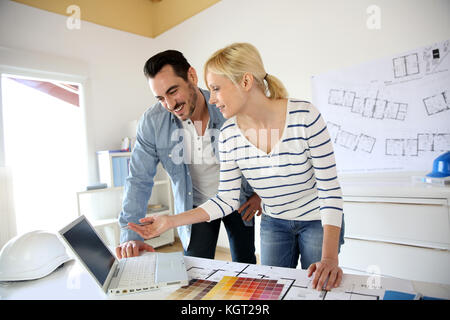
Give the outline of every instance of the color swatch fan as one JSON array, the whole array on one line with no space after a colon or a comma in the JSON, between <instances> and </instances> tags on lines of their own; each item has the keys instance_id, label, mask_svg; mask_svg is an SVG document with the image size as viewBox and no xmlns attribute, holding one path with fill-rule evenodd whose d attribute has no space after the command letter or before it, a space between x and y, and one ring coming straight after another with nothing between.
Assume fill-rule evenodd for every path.
<instances>
[{"instance_id":1,"label":"color swatch fan","mask_svg":"<svg viewBox=\"0 0 450 320\"><path fill-rule=\"evenodd\" d=\"M166 299L181 300L279 300L284 285L277 283L277 280L260 279L228 276L224 276L218 283L212 281L196 279L191 280L189 285L181 288L169 295Z\"/></svg>"},{"instance_id":2,"label":"color swatch fan","mask_svg":"<svg viewBox=\"0 0 450 320\"><path fill-rule=\"evenodd\" d=\"M182 287L175 291L166 298L166 300L201 300L218 282L213 281L198 279L191 279L188 286Z\"/></svg>"}]
</instances>

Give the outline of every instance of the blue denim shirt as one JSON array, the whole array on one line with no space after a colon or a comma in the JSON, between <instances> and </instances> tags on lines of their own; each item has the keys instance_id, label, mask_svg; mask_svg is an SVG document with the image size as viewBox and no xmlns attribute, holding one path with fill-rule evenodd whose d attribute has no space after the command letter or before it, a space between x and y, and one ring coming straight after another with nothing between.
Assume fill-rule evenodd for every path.
<instances>
[{"instance_id":1,"label":"blue denim shirt","mask_svg":"<svg viewBox=\"0 0 450 320\"><path fill-rule=\"evenodd\" d=\"M138 125L136 142L131 156L130 167L130 173L125 182L124 191L123 208L119 218L119 223L122 228L129 222L137 222L146 215L148 202L153 188L157 165L160 161L171 179L174 198L174 212L178 214L193 208L193 187L188 165L183 160L183 129L181 121L175 116L166 110L161 104L157 103L145 112ZM226 120L215 106L208 103L210 94L208 91L200 89L205 99L210 117L209 126L213 151L218 159L218 139L221 127ZM184 249L187 250L189 244L191 232L191 225L178 227L178 232ZM144 240L136 232L126 229L121 229L120 239L121 243L132 240ZM241 205L253 194L253 190L244 178L241 186L240 201Z\"/></svg>"}]
</instances>

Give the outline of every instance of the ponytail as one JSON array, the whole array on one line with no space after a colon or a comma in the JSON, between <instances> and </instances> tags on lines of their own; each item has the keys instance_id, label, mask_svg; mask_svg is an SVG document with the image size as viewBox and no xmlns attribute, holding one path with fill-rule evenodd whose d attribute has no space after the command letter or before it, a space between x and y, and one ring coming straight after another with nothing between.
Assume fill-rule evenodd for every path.
<instances>
[{"instance_id":1,"label":"ponytail","mask_svg":"<svg viewBox=\"0 0 450 320\"><path fill-rule=\"evenodd\" d=\"M263 78L265 79L267 83L267 87L266 94L269 98L269 99L273 100L285 98L288 96L287 91L282 83L277 77L268 74Z\"/></svg>"},{"instance_id":2,"label":"ponytail","mask_svg":"<svg viewBox=\"0 0 450 320\"><path fill-rule=\"evenodd\" d=\"M265 72L261 57L257 49L252 45L248 43L235 43L217 51L209 58L204 67L204 72L205 84L208 86L206 79L206 75L208 70L226 77L236 84L240 81L246 72L253 74L256 85L264 92L269 99L273 100L283 98L287 98L288 94L285 88L280 80L274 76L270 75ZM267 85L264 82L266 79Z\"/></svg>"}]
</instances>

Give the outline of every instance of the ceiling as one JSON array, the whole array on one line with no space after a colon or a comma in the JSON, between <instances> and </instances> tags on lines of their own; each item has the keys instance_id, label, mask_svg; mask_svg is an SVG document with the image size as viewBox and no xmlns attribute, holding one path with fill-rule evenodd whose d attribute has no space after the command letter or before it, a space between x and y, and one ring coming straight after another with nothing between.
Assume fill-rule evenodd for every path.
<instances>
[{"instance_id":1,"label":"ceiling","mask_svg":"<svg viewBox=\"0 0 450 320\"><path fill-rule=\"evenodd\" d=\"M221 0L12 0L26 5L67 16L72 16L76 12L68 9L69 6L74 5L78 6L81 20L147 37L154 38L166 31L207 8Z\"/></svg>"},{"instance_id":2,"label":"ceiling","mask_svg":"<svg viewBox=\"0 0 450 320\"><path fill-rule=\"evenodd\" d=\"M11 76L7 76L7 78L15 81L33 89L37 90L61 100L62 100L79 108L79 87L76 85L67 84L54 81L54 82L39 80L35 80Z\"/></svg>"}]
</instances>

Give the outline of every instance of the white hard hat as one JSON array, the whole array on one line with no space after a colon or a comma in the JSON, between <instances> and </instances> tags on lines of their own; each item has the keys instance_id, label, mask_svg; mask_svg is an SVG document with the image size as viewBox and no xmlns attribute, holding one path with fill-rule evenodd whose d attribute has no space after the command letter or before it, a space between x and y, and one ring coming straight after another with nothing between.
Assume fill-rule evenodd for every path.
<instances>
[{"instance_id":1,"label":"white hard hat","mask_svg":"<svg viewBox=\"0 0 450 320\"><path fill-rule=\"evenodd\" d=\"M0 281L14 281L29 280L41 278L49 274L62 264L73 259L67 255L65 247L56 234L51 232L38 230L19 235L9 240L2 249L0 253Z\"/></svg>"}]
</instances>

